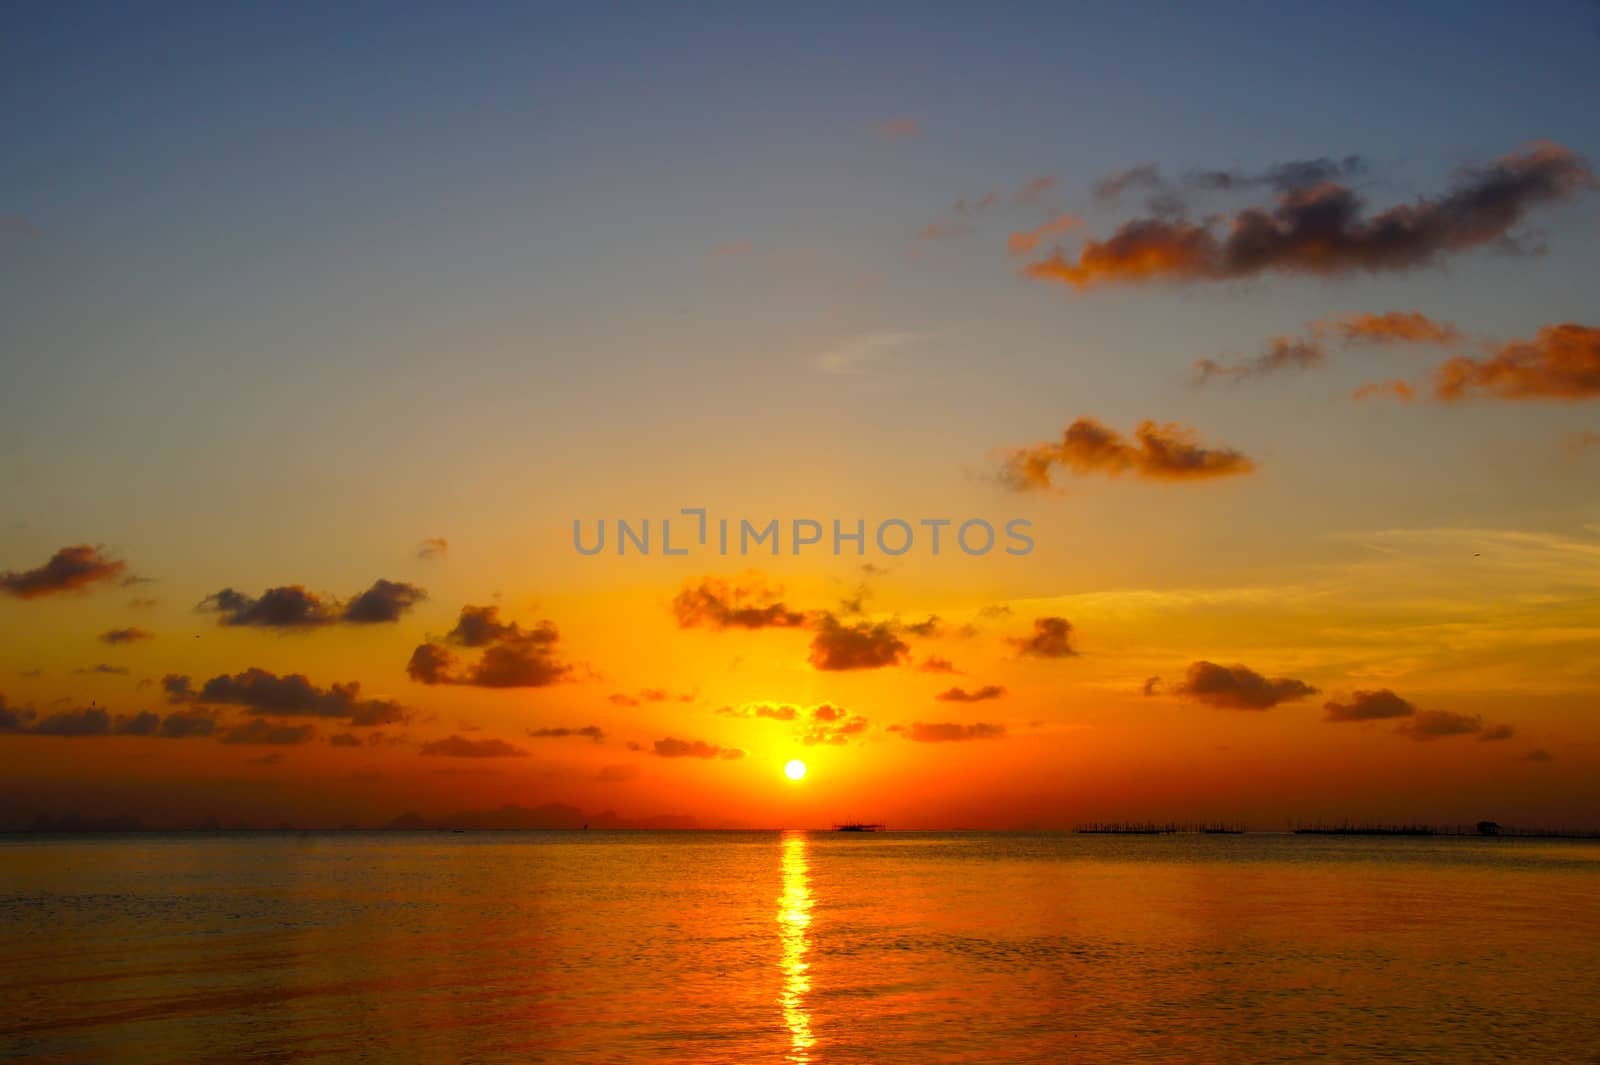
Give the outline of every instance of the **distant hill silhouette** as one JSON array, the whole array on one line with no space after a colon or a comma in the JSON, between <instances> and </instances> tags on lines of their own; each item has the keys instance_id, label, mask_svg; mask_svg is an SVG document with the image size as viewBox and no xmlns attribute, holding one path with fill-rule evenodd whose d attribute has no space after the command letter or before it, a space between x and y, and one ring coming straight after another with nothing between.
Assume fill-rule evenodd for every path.
<instances>
[{"instance_id":1,"label":"distant hill silhouette","mask_svg":"<svg viewBox=\"0 0 1600 1065\"><path fill-rule=\"evenodd\" d=\"M465 811L431 819L414 812L403 813L383 826L386 830L522 830L581 829L586 825L592 829L695 829L701 826L695 817L683 815L665 815L636 819L623 818L610 809L591 815L576 807L560 803L549 803L530 808L511 803L493 810Z\"/></svg>"}]
</instances>

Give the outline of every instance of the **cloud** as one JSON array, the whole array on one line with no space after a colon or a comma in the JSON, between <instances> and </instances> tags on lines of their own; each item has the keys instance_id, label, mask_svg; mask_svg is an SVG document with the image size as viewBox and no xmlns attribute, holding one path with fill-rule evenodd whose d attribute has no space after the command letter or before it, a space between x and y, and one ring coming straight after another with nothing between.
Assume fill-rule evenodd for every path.
<instances>
[{"instance_id":1,"label":"cloud","mask_svg":"<svg viewBox=\"0 0 1600 1065\"><path fill-rule=\"evenodd\" d=\"M885 140L894 141L917 138L922 132L919 122L915 118L907 117L894 117L877 122L876 129L878 135Z\"/></svg>"},{"instance_id":2,"label":"cloud","mask_svg":"<svg viewBox=\"0 0 1600 1065\"><path fill-rule=\"evenodd\" d=\"M733 240L719 243L710 248L705 254L710 258L718 258L748 254L752 250L752 244L747 240Z\"/></svg>"},{"instance_id":3,"label":"cloud","mask_svg":"<svg viewBox=\"0 0 1600 1065\"><path fill-rule=\"evenodd\" d=\"M1352 400L1359 401L1390 396L1403 403L1411 403L1417 395L1411 385L1401 379L1390 379L1385 381L1363 384L1352 391L1351 396Z\"/></svg>"},{"instance_id":4,"label":"cloud","mask_svg":"<svg viewBox=\"0 0 1600 1065\"><path fill-rule=\"evenodd\" d=\"M746 752L740 748L727 747L699 740L692 741L670 737L654 741L653 748L655 754L661 757L674 758L688 757L706 759L738 760L746 757Z\"/></svg>"},{"instance_id":5,"label":"cloud","mask_svg":"<svg viewBox=\"0 0 1600 1065\"><path fill-rule=\"evenodd\" d=\"M871 724L865 716L852 713L830 704L821 704L811 709L808 720L796 731L796 738L806 746L828 745L843 746L851 742L853 738L865 735Z\"/></svg>"},{"instance_id":6,"label":"cloud","mask_svg":"<svg viewBox=\"0 0 1600 1065\"><path fill-rule=\"evenodd\" d=\"M805 625L808 619L804 613L790 609L781 600L782 586L769 586L756 574L744 574L732 580L708 576L685 587L672 601L672 609L680 629L701 626L717 629L734 628L757 629L772 627L791 628Z\"/></svg>"},{"instance_id":7,"label":"cloud","mask_svg":"<svg viewBox=\"0 0 1600 1065\"><path fill-rule=\"evenodd\" d=\"M1570 455L1576 456L1600 445L1600 433L1592 430L1585 430L1566 435L1565 446Z\"/></svg>"},{"instance_id":8,"label":"cloud","mask_svg":"<svg viewBox=\"0 0 1600 1065\"><path fill-rule=\"evenodd\" d=\"M472 758L527 757L526 751L499 738L471 739L456 734L446 738L425 743L420 747L420 754L425 756Z\"/></svg>"},{"instance_id":9,"label":"cloud","mask_svg":"<svg viewBox=\"0 0 1600 1065\"><path fill-rule=\"evenodd\" d=\"M1031 229L1012 232L1008 239L1008 250L1013 255L1030 255L1042 241L1065 233L1082 226L1084 222L1080 216L1063 213L1052 218Z\"/></svg>"},{"instance_id":10,"label":"cloud","mask_svg":"<svg viewBox=\"0 0 1600 1065\"><path fill-rule=\"evenodd\" d=\"M136 627L128 627L124 628L112 629L101 634L98 638L101 642L112 645L128 644L153 639L153 633Z\"/></svg>"},{"instance_id":11,"label":"cloud","mask_svg":"<svg viewBox=\"0 0 1600 1065\"><path fill-rule=\"evenodd\" d=\"M874 623L863 621L847 625L840 622L832 614L823 614L818 621L808 660L814 668L824 671L841 671L879 668L898 665L911 649L897 633L893 624L888 622Z\"/></svg>"},{"instance_id":12,"label":"cloud","mask_svg":"<svg viewBox=\"0 0 1600 1065\"><path fill-rule=\"evenodd\" d=\"M1270 339L1262 353L1254 358L1225 365L1208 358L1197 360L1193 367L1193 380L1199 386L1217 378L1240 380L1268 375L1287 369L1302 370L1321 366L1326 360L1326 349L1318 339L1290 336L1277 336Z\"/></svg>"},{"instance_id":13,"label":"cloud","mask_svg":"<svg viewBox=\"0 0 1600 1065\"><path fill-rule=\"evenodd\" d=\"M1195 480L1247 474L1257 469L1254 461L1227 446L1205 447L1197 442L1194 429L1175 423L1160 425L1152 421L1142 422L1135 431L1135 443L1092 418L1080 417L1065 430L1060 442L1048 442L1006 452L1001 472L1002 481L1017 491L1047 490L1052 487L1051 473L1057 466L1079 476L1094 474L1117 476L1129 471L1141 479L1164 481Z\"/></svg>"},{"instance_id":14,"label":"cloud","mask_svg":"<svg viewBox=\"0 0 1600 1065\"><path fill-rule=\"evenodd\" d=\"M421 540L418 544L416 551L416 559L423 560L441 559L448 556L449 550L449 543L447 539L442 537L429 537Z\"/></svg>"},{"instance_id":15,"label":"cloud","mask_svg":"<svg viewBox=\"0 0 1600 1065\"><path fill-rule=\"evenodd\" d=\"M1236 170L1195 170L1185 175L1183 184L1190 189L1227 191L1265 186L1284 192L1336 179L1362 176L1368 169L1366 161L1358 155L1349 155L1337 160L1327 157L1305 160L1296 160L1274 165L1258 172L1248 172Z\"/></svg>"},{"instance_id":16,"label":"cloud","mask_svg":"<svg viewBox=\"0 0 1600 1065\"><path fill-rule=\"evenodd\" d=\"M173 711L167 714L162 720L158 735L163 738L177 739L214 736L217 726L215 715L207 711L197 709Z\"/></svg>"},{"instance_id":17,"label":"cloud","mask_svg":"<svg viewBox=\"0 0 1600 1065\"><path fill-rule=\"evenodd\" d=\"M535 688L549 686L569 678L574 667L557 659L558 631L552 622L545 620L528 630L513 622L501 622L495 606L467 606L463 607L456 625L445 638L445 642L469 649L482 649L482 653L473 664L463 669L455 652L437 641L417 646L407 665L407 674L417 682L429 685L462 685L493 688Z\"/></svg>"},{"instance_id":18,"label":"cloud","mask_svg":"<svg viewBox=\"0 0 1600 1065\"><path fill-rule=\"evenodd\" d=\"M338 733L329 737L330 746L350 748L362 747L366 745L362 739L351 733Z\"/></svg>"},{"instance_id":19,"label":"cloud","mask_svg":"<svg viewBox=\"0 0 1600 1065\"><path fill-rule=\"evenodd\" d=\"M1142 692L1143 696L1150 697L1159 694L1162 686L1162 679L1158 676L1151 676L1144 681L1142 687Z\"/></svg>"},{"instance_id":20,"label":"cloud","mask_svg":"<svg viewBox=\"0 0 1600 1065\"><path fill-rule=\"evenodd\" d=\"M819 371L832 375L855 375L900 349L931 339L932 333L901 330L872 330L847 338L817 357L814 364Z\"/></svg>"},{"instance_id":21,"label":"cloud","mask_svg":"<svg viewBox=\"0 0 1600 1065\"><path fill-rule=\"evenodd\" d=\"M595 725L580 727L548 727L526 730L526 734L532 738L559 738L580 737L587 738L598 744L604 742L605 734L602 729Z\"/></svg>"},{"instance_id":22,"label":"cloud","mask_svg":"<svg viewBox=\"0 0 1600 1065\"><path fill-rule=\"evenodd\" d=\"M1093 187L1093 193L1096 199L1103 204L1117 204L1124 192L1135 188L1158 189L1164 185L1157 164L1150 163L1136 166L1112 173L1098 180Z\"/></svg>"},{"instance_id":23,"label":"cloud","mask_svg":"<svg viewBox=\"0 0 1600 1065\"><path fill-rule=\"evenodd\" d=\"M128 602L128 606L133 608L146 609L151 608L158 605L158 600L151 598L134 598Z\"/></svg>"},{"instance_id":24,"label":"cloud","mask_svg":"<svg viewBox=\"0 0 1600 1065\"><path fill-rule=\"evenodd\" d=\"M72 672L76 675L90 675L94 674L115 675L128 675L130 671L125 667L102 663L91 667L75 668Z\"/></svg>"},{"instance_id":25,"label":"cloud","mask_svg":"<svg viewBox=\"0 0 1600 1065\"><path fill-rule=\"evenodd\" d=\"M1053 659L1073 657L1079 653L1071 646L1072 624L1064 617L1049 616L1034 619L1032 635L1009 638L1007 642L1016 647L1020 656Z\"/></svg>"},{"instance_id":26,"label":"cloud","mask_svg":"<svg viewBox=\"0 0 1600 1065\"><path fill-rule=\"evenodd\" d=\"M258 718L229 729L221 735L220 740L223 744L244 745L296 745L308 742L315 736L315 727L309 724L300 726L272 723Z\"/></svg>"},{"instance_id":27,"label":"cloud","mask_svg":"<svg viewBox=\"0 0 1600 1065\"><path fill-rule=\"evenodd\" d=\"M954 723L929 723L915 722L908 728L897 728L907 739L918 742L956 742L1004 737L1006 731L1004 725L985 723L964 724Z\"/></svg>"},{"instance_id":28,"label":"cloud","mask_svg":"<svg viewBox=\"0 0 1600 1065\"><path fill-rule=\"evenodd\" d=\"M1057 183L1056 177L1052 175L1040 175L1028 180L1013 196L1014 201L1019 204L1033 204L1042 201L1055 187Z\"/></svg>"},{"instance_id":29,"label":"cloud","mask_svg":"<svg viewBox=\"0 0 1600 1065\"><path fill-rule=\"evenodd\" d=\"M41 717L31 709L25 710L8 706L4 697L0 695L0 733L76 738L115 736L181 738L193 735L209 735L209 730L189 728L186 714L170 714L166 722L154 712L144 711L130 715L111 715L106 709L96 706L56 712Z\"/></svg>"},{"instance_id":30,"label":"cloud","mask_svg":"<svg viewBox=\"0 0 1600 1065\"><path fill-rule=\"evenodd\" d=\"M1506 740L1514 737L1515 733L1514 727L1508 724L1486 726L1478 736L1479 741L1492 742Z\"/></svg>"},{"instance_id":31,"label":"cloud","mask_svg":"<svg viewBox=\"0 0 1600 1065\"><path fill-rule=\"evenodd\" d=\"M959 220L946 220L926 225L916 233L916 239L921 240L944 240L964 235L971 232L971 226Z\"/></svg>"},{"instance_id":32,"label":"cloud","mask_svg":"<svg viewBox=\"0 0 1600 1065\"><path fill-rule=\"evenodd\" d=\"M188 677L169 673L161 682L171 704L239 705L252 714L291 717L339 718L354 726L372 726L408 720L405 709L393 700L360 698L360 682L335 683L326 689L316 686L302 673L279 675L253 666L241 673L218 675L208 680L197 690L192 688Z\"/></svg>"},{"instance_id":33,"label":"cloud","mask_svg":"<svg viewBox=\"0 0 1600 1065\"><path fill-rule=\"evenodd\" d=\"M406 583L379 579L369 588L348 601L327 600L297 584L271 588L256 598L227 587L206 597L199 608L218 613L218 623L225 626L272 628L287 631L308 629L341 623L360 624L393 623L427 595L423 589Z\"/></svg>"},{"instance_id":34,"label":"cloud","mask_svg":"<svg viewBox=\"0 0 1600 1065\"><path fill-rule=\"evenodd\" d=\"M1417 311L1391 311L1380 313L1355 313L1308 322L1304 336L1283 335L1270 338L1260 356L1224 365L1210 358L1197 360L1193 366L1193 379L1198 386L1219 377L1237 381L1266 376L1286 370L1304 370L1319 367L1326 362L1330 343L1347 347L1406 344L1447 346L1462 341L1461 333L1450 323L1437 321Z\"/></svg>"},{"instance_id":35,"label":"cloud","mask_svg":"<svg viewBox=\"0 0 1600 1065\"><path fill-rule=\"evenodd\" d=\"M1299 680L1285 677L1268 678L1242 665L1223 666L1207 661L1197 661L1189 665L1185 680L1171 689L1175 694L1214 708L1240 710L1264 710L1285 702L1292 701L1318 694L1318 689Z\"/></svg>"},{"instance_id":36,"label":"cloud","mask_svg":"<svg viewBox=\"0 0 1600 1065\"><path fill-rule=\"evenodd\" d=\"M922 672L945 674L958 674L962 672L950 660L941 656L929 655L915 668Z\"/></svg>"},{"instance_id":37,"label":"cloud","mask_svg":"<svg viewBox=\"0 0 1600 1065\"><path fill-rule=\"evenodd\" d=\"M1328 701L1323 705L1327 713L1325 720L1331 722L1369 721L1414 716L1417 712L1415 705L1388 689L1356 691L1348 702Z\"/></svg>"},{"instance_id":38,"label":"cloud","mask_svg":"<svg viewBox=\"0 0 1600 1065\"><path fill-rule=\"evenodd\" d=\"M1547 762L1552 761L1554 756L1547 750L1541 748L1529 751L1524 757L1524 760L1535 762Z\"/></svg>"},{"instance_id":39,"label":"cloud","mask_svg":"<svg viewBox=\"0 0 1600 1065\"><path fill-rule=\"evenodd\" d=\"M716 715L743 719L762 718L786 722L796 720L800 715L800 709L791 705L747 704L740 707L724 706L714 711Z\"/></svg>"},{"instance_id":40,"label":"cloud","mask_svg":"<svg viewBox=\"0 0 1600 1065\"><path fill-rule=\"evenodd\" d=\"M1397 733L1419 741L1427 741L1450 736L1480 733L1484 727L1481 717L1444 710L1421 710L1396 728Z\"/></svg>"},{"instance_id":41,"label":"cloud","mask_svg":"<svg viewBox=\"0 0 1600 1065\"><path fill-rule=\"evenodd\" d=\"M1534 340L1516 341L1501 346L1485 359L1456 355L1435 370L1435 396L1445 403L1477 396L1510 400L1584 400L1600 398L1600 329L1570 322L1540 328Z\"/></svg>"},{"instance_id":42,"label":"cloud","mask_svg":"<svg viewBox=\"0 0 1600 1065\"><path fill-rule=\"evenodd\" d=\"M85 589L91 585L118 577L126 571L126 562L105 557L99 548L88 545L61 547L46 563L33 569L0 573L0 590L20 599L32 599L54 594Z\"/></svg>"},{"instance_id":43,"label":"cloud","mask_svg":"<svg viewBox=\"0 0 1600 1065\"><path fill-rule=\"evenodd\" d=\"M1566 148L1545 141L1482 166L1464 168L1444 195L1398 205L1369 216L1360 197L1347 187L1330 180L1285 188L1270 208L1252 207L1226 218L1197 223L1165 214L1128 220L1107 240L1086 240L1075 259L1068 259L1058 247L1049 257L1026 266L1025 276L1084 289L1110 284L1218 281L1281 273L1329 277L1361 272L1396 272L1431 265L1448 256L1482 246L1514 241L1511 230L1535 207L1572 198L1597 183L1587 163Z\"/></svg>"},{"instance_id":44,"label":"cloud","mask_svg":"<svg viewBox=\"0 0 1600 1065\"><path fill-rule=\"evenodd\" d=\"M995 685L986 685L970 691L960 687L952 687L934 696L937 701L972 703L996 699L1002 697L1006 694L1006 690L1003 686Z\"/></svg>"}]
</instances>

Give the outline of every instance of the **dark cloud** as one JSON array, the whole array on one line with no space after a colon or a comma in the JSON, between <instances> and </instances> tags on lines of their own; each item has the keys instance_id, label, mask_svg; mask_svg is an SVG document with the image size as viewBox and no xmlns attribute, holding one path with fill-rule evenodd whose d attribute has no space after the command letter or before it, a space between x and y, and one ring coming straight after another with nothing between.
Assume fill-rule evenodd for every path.
<instances>
[{"instance_id":1,"label":"dark cloud","mask_svg":"<svg viewBox=\"0 0 1600 1065\"><path fill-rule=\"evenodd\" d=\"M1093 188L1094 197L1104 204L1117 204L1123 193L1131 189L1157 190L1164 186L1158 164L1148 163L1115 172L1097 181Z\"/></svg>"},{"instance_id":2,"label":"dark cloud","mask_svg":"<svg viewBox=\"0 0 1600 1065\"><path fill-rule=\"evenodd\" d=\"M757 574L747 574L733 580L708 576L684 588L673 600L672 609L679 626L685 628L701 626L718 629L733 628L758 629L772 627L799 627L806 624L808 618L804 613L790 609L781 600L782 588L767 585Z\"/></svg>"},{"instance_id":3,"label":"dark cloud","mask_svg":"<svg viewBox=\"0 0 1600 1065\"><path fill-rule=\"evenodd\" d=\"M406 669L412 679L428 685L450 684L494 688L535 688L549 686L569 678L574 668L556 657L560 635L554 624L546 620L526 630L514 622L501 622L496 606L465 606L445 642L482 652L475 662L462 668L454 651L438 643L424 643L415 649Z\"/></svg>"},{"instance_id":4,"label":"dark cloud","mask_svg":"<svg viewBox=\"0 0 1600 1065\"><path fill-rule=\"evenodd\" d=\"M420 560L429 560L447 557L449 550L448 540L442 537L429 537L420 541L416 550L416 557Z\"/></svg>"},{"instance_id":5,"label":"dark cloud","mask_svg":"<svg viewBox=\"0 0 1600 1065\"><path fill-rule=\"evenodd\" d=\"M1554 756L1548 751L1542 748L1529 751L1524 757L1524 760L1536 762L1545 762L1552 761Z\"/></svg>"},{"instance_id":6,"label":"dark cloud","mask_svg":"<svg viewBox=\"0 0 1600 1065\"><path fill-rule=\"evenodd\" d=\"M1481 717L1444 710L1419 710L1406 721L1397 727L1395 731L1414 740L1425 741L1452 736L1479 733L1485 728Z\"/></svg>"},{"instance_id":7,"label":"dark cloud","mask_svg":"<svg viewBox=\"0 0 1600 1065\"><path fill-rule=\"evenodd\" d=\"M1329 701L1325 703L1326 721L1333 722L1364 721L1408 717L1417 713L1416 706L1387 688L1367 691L1356 691L1348 702Z\"/></svg>"},{"instance_id":8,"label":"dark cloud","mask_svg":"<svg viewBox=\"0 0 1600 1065\"><path fill-rule=\"evenodd\" d=\"M1299 680L1285 677L1268 678L1242 665L1224 666L1206 661L1196 661L1189 666L1184 681L1174 686L1172 690L1176 694L1214 708L1240 710L1264 710L1285 702L1301 699L1318 693L1318 689Z\"/></svg>"},{"instance_id":9,"label":"dark cloud","mask_svg":"<svg viewBox=\"0 0 1600 1065\"><path fill-rule=\"evenodd\" d=\"M220 737L221 743L236 745L296 745L309 742L315 735L315 726L310 724L296 726L270 722L257 718L225 730Z\"/></svg>"},{"instance_id":10,"label":"dark cloud","mask_svg":"<svg viewBox=\"0 0 1600 1065\"><path fill-rule=\"evenodd\" d=\"M935 699L939 701L969 703L991 700L1003 697L1006 693L1006 689L1002 686L996 685L986 685L970 691L960 687L952 687L935 695Z\"/></svg>"},{"instance_id":11,"label":"dark cloud","mask_svg":"<svg viewBox=\"0 0 1600 1065\"><path fill-rule=\"evenodd\" d=\"M1212 380L1222 378L1238 381L1272 374L1288 369L1303 370L1321 366L1326 360L1326 349L1319 339L1290 336L1278 336L1270 339L1262 353L1254 358L1224 365L1210 358L1197 360L1193 367L1193 379L1197 385L1203 385Z\"/></svg>"},{"instance_id":12,"label":"dark cloud","mask_svg":"<svg viewBox=\"0 0 1600 1065\"><path fill-rule=\"evenodd\" d=\"M984 723L965 724L953 723L927 723L915 722L908 728L897 729L908 739L919 742L956 742L1004 737L1006 731L1004 725Z\"/></svg>"},{"instance_id":13,"label":"dark cloud","mask_svg":"<svg viewBox=\"0 0 1600 1065\"><path fill-rule=\"evenodd\" d=\"M1009 638L1008 642L1017 649L1020 656L1056 659L1076 656L1078 652L1071 646L1072 625L1066 618L1050 616L1035 618L1032 634L1028 636Z\"/></svg>"},{"instance_id":14,"label":"dark cloud","mask_svg":"<svg viewBox=\"0 0 1600 1065\"><path fill-rule=\"evenodd\" d=\"M162 720L158 735L163 738L175 739L209 737L215 734L217 726L215 715L203 710L181 710L168 713Z\"/></svg>"},{"instance_id":15,"label":"dark cloud","mask_svg":"<svg viewBox=\"0 0 1600 1065\"><path fill-rule=\"evenodd\" d=\"M153 634L149 631L134 627L127 627L108 630L98 637L100 641L112 645L128 644L153 639Z\"/></svg>"},{"instance_id":16,"label":"dark cloud","mask_svg":"<svg viewBox=\"0 0 1600 1065\"><path fill-rule=\"evenodd\" d=\"M918 671L931 673L948 674L957 674L962 673L950 660L941 656L929 655L917 667Z\"/></svg>"},{"instance_id":17,"label":"dark cloud","mask_svg":"<svg viewBox=\"0 0 1600 1065\"><path fill-rule=\"evenodd\" d=\"M444 739L427 742L422 745L420 753L425 756L469 758L527 757L526 751L499 738L472 739L458 735L452 735Z\"/></svg>"},{"instance_id":18,"label":"dark cloud","mask_svg":"<svg viewBox=\"0 0 1600 1065\"><path fill-rule=\"evenodd\" d=\"M704 759L735 760L745 758L746 752L742 749L723 746L699 740L692 741L669 737L654 741L653 748L655 754L662 757L673 758L689 757Z\"/></svg>"},{"instance_id":19,"label":"dark cloud","mask_svg":"<svg viewBox=\"0 0 1600 1065\"><path fill-rule=\"evenodd\" d=\"M526 734L532 738L557 738L580 737L587 738L598 744L604 742L605 734L602 729L594 725L580 727L548 727L526 730Z\"/></svg>"},{"instance_id":20,"label":"dark cloud","mask_svg":"<svg viewBox=\"0 0 1600 1065\"><path fill-rule=\"evenodd\" d=\"M31 570L0 572L0 590L20 599L32 599L63 592L85 589L91 585L121 576L126 570L126 562L105 557L98 548L88 545L62 547L44 564Z\"/></svg>"},{"instance_id":21,"label":"dark cloud","mask_svg":"<svg viewBox=\"0 0 1600 1065\"><path fill-rule=\"evenodd\" d=\"M815 669L826 671L840 671L879 668L898 665L909 652L909 646L897 634L893 625L887 622L872 623L863 621L847 625L840 622L829 613L818 620L808 660Z\"/></svg>"},{"instance_id":22,"label":"dark cloud","mask_svg":"<svg viewBox=\"0 0 1600 1065\"><path fill-rule=\"evenodd\" d=\"M1492 742L1506 740L1514 737L1515 733L1514 727L1508 724L1486 726L1478 736L1479 741Z\"/></svg>"},{"instance_id":23,"label":"dark cloud","mask_svg":"<svg viewBox=\"0 0 1600 1065\"><path fill-rule=\"evenodd\" d=\"M1205 447L1196 442L1194 429L1179 424L1144 421L1137 427L1133 442L1090 417L1081 417L1065 429L1060 440L1005 452L1000 477L1005 484L1019 492L1052 489L1052 471L1058 467L1078 476L1097 474L1116 476L1129 472L1142 479L1171 481L1204 479L1253 473L1255 462L1230 447Z\"/></svg>"},{"instance_id":24,"label":"dark cloud","mask_svg":"<svg viewBox=\"0 0 1600 1065\"><path fill-rule=\"evenodd\" d=\"M1482 166L1463 169L1451 189L1437 198L1423 198L1368 215L1360 197L1348 187L1329 180L1285 189L1271 208L1252 207L1228 217L1197 223L1166 214L1130 220L1106 240L1086 240L1074 261L1060 251L1025 268L1028 276L1084 289L1106 284L1241 279L1272 273L1336 276L1353 273L1401 271L1431 265L1450 255L1480 247L1514 242L1512 231L1534 207L1571 198L1597 184L1587 162L1559 144L1540 143Z\"/></svg>"},{"instance_id":25,"label":"dark cloud","mask_svg":"<svg viewBox=\"0 0 1600 1065\"><path fill-rule=\"evenodd\" d=\"M341 718L352 726L373 726L408 720L407 712L393 700L360 698L360 682L336 683L325 689L316 686L303 674L278 675L253 666L239 674L214 676L196 690L190 686L189 678L170 674L163 678L162 685L171 704L239 705L252 714L292 717Z\"/></svg>"},{"instance_id":26,"label":"dark cloud","mask_svg":"<svg viewBox=\"0 0 1600 1065\"><path fill-rule=\"evenodd\" d=\"M1435 370L1435 397L1446 402L1476 397L1512 400L1584 400L1600 398L1600 329L1571 322L1542 327L1533 340L1505 343L1486 358L1455 356Z\"/></svg>"},{"instance_id":27,"label":"dark cloud","mask_svg":"<svg viewBox=\"0 0 1600 1065\"><path fill-rule=\"evenodd\" d=\"M351 733L338 733L329 737L329 744L336 747L356 748L364 746L364 740Z\"/></svg>"},{"instance_id":28,"label":"dark cloud","mask_svg":"<svg viewBox=\"0 0 1600 1065\"><path fill-rule=\"evenodd\" d=\"M1281 163L1257 172L1233 170L1195 170L1185 175L1183 184L1190 189L1225 191L1269 187L1282 193L1341 178L1364 176L1368 168L1366 161L1358 155L1348 155L1338 160L1327 157Z\"/></svg>"},{"instance_id":29,"label":"dark cloud","mask_svg":"<svg viewBox=\"0 0 1600 1065\"><path fill-rule=\"evenodd\" d=\"M99 674L123 676L130 674L129 668L102 663L91 667L85 667L75 668L72 672L76 675L84 675Z\"/></svg>"},{"instance_id":30,"label":"dark cloud","mask_svg":"<svg viewBox=\"0 0 1600 1065\"><path fill-rule=\"evenodd\" d=\"M423 589L406 583L379 579L369 588L346 602L324 598L298 584L271 588L257 598L227 587L205 598L200 605L201 609L216 612L220 625L277 629L286 631L305 630L342 623L355 624L393 623L427 595Z\"/></svg>"}]
</instances>

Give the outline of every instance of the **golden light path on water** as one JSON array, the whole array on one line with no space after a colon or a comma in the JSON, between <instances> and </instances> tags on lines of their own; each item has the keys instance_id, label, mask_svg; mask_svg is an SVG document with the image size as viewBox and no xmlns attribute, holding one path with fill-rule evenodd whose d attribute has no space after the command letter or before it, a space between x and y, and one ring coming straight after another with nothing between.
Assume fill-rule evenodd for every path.
<instances>
[{"instance_id":1,"label":"golden light path on water","mask_svg":"<svg viewBox=\"0 0 1600 1065\"><path fill-rule=\"evenodd\" d=\"M809 948L808 934L813 898L808 879L807 838L803 830L786 833L782 840L782 865L783 887L777 918L782 949L783 989L779 999L785 1022L791 1034L791 1051L788 1060L803 1065L810 1062L810 1049L816 1042L805 1000L811 986L806 958Z\"/></svg>"}]
</instances>

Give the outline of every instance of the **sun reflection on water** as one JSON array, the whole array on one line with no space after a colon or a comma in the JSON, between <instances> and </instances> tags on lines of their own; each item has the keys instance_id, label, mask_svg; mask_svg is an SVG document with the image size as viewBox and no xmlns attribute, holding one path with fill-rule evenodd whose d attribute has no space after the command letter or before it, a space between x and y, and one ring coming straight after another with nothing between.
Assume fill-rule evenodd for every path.
<instances>
[{"instance_id":1,"label":"sun reflection on water","mask_svg":"<svg viewBox=\"0 0 1600 1065\"><path fill-rule=\"evenodd\" d=\"M782 949L783 987L779 1001L791 1038L791 1049L788 1060L802 1065L811 1061L810 1052L816 1041L811 1028L811 1020L804 998L810 990L809 964L806 959L809 948L808 934L813 898L809 883L807 855L808 839L803 831L786 833L782 840L782 858L783 893L780 899L777 918Z\"/></svg>"}]
</instances>

